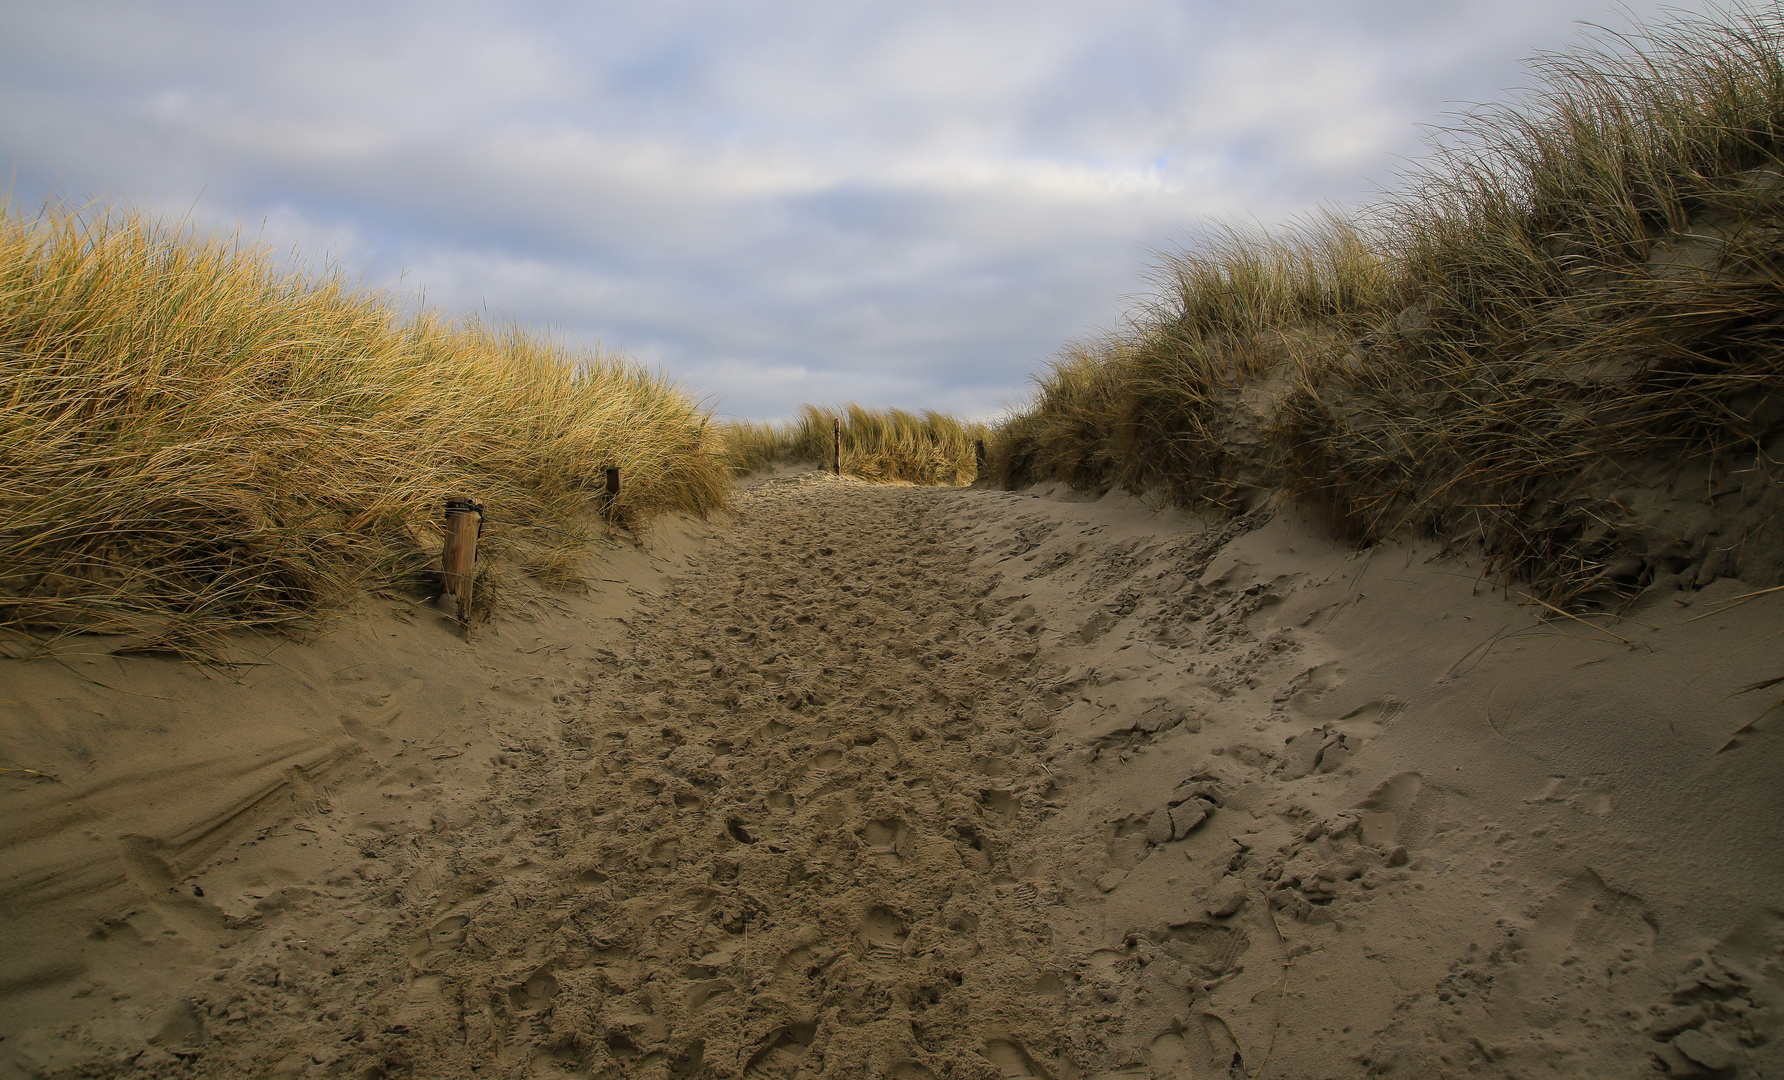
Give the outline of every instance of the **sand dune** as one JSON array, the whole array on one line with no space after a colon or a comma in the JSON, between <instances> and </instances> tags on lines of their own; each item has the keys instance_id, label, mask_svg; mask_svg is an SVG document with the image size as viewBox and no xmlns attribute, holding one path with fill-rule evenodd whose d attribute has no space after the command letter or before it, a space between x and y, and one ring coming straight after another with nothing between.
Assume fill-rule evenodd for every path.
<instances>
[{"instance_id":1,"label":"sand dune","mask_svg":"<svg viewBox=\"0 0 1784 1080\"><path fill-rule=\"evenodd\" d=\"M98 638L51 661L7 664L5 757L39 772L0 775L5 942L0 987L0 1076L1209 1077L1779 1075L1784 997L1784 827L1777 718L1747 726L1771 699L1735 691L1777 674L1780 593L1740 603L1741 582L1651 592L1621 617L1564 618L1480 579L1467 562L1392 543L1353 553L1273 504L1213 525L1122 497L878 486L785 471L747 484L725 522L670 522L604 567L590 597L546 598L464 643L432 608L380 602L328 639L279 646L237 678L166 660L110 658Z\"/></svg>"},{"instance_id":2,"label":"sand dune","mask_svg":"<svg viewBox=\"0 0 1784 1080\"><path fill-rule=\"evenodd\" d=\"M992 600L1037 641L1034 688L1052 707L1050 752L1065 755L1057 813L1047 821L1060 892L1050 915L1062 969L1076 976L1074 1046L1087 1075L1222 1076L1205 1055L1279 1077L1503 1075L1778 1075L1784 920L1776 778L1781 762L1775 718L1735 736L1769 701L1733 694L1777 667L1778 610L1725 603L1749 590L1730 580L1697 592L1653 591L1622 618L1567 619L1488 585L1464 562L1390 544L1360 554L1332 546L1291 514L1268 506L1211 532L1117 496L1089 504L1004 494L1002 514L971 513L982 569L1004 568ZM1189 794L1218 805L1181 837L1174 803ZM1161 808L1174 826L1162 844Z\"/></svg>"}]
</instances>

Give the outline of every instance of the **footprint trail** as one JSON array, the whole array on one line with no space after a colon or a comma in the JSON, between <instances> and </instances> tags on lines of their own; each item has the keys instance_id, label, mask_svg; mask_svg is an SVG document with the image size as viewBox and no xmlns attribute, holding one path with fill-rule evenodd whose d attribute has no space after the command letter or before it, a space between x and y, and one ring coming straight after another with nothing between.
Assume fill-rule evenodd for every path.
<instances>
[{"instance_id":1,"label":"footprint trail","mask_svg":"<svg viewBox=\"0 0 1784 1080\"><path fill-rule=\"evenodd\" d=\"M404 893L409 939L365 946L338 958L332 978L316 981L316 1019L277 1018L281 1039L263 1030L224 1031L209 1061L216 1072L271 1067L276 1075L489 1075L541 1077L989 1077L1062 1075L1066 1023L1036 889L1011 854L1038 816L1049 777L1019 719L1020 690L986 674L1019 663L1017 635L1005 644L977 616L983 590L945 541L934 500L924 492L808 476L770 480L742 495L732 538L633 621L629 642L579 689L560 697L557 741L521 740L501 755L482 819L415 841L435 875Z\"/></svg>"}]
</instances>

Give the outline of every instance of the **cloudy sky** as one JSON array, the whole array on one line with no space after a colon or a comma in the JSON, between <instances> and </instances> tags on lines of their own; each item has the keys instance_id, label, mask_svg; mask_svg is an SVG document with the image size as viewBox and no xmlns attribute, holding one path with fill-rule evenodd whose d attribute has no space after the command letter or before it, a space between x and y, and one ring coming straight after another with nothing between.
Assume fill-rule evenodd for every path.
<instances>
[{"instance_id":1,"label":"cloudy sky","mask_svg":"<svg viewBox=\"0 0 1784 1080\"><path fill-rule=\"evenodd\" d=\"M245 234L449 312L476 310L512 317L661 364L726 415L774 420L804 401L865 403L989 415L1026 397L1028 375L1065 340L1113 325L1139 292L1154 252L1218 221L1280 222L1321 206L1361 203L1421 149L1419 125L1529 82L1520 59L1577 40L1580 20L1626 28L1625 12L1651 19L1660 5L1582 0L1275 0L1235 4L1206 0L897 0L657 0L653 3L320 2L289 4L9 0L0 7L0 166L8 167L15 210L50 198L120 202Z\"/></svg>"}]
</instances>

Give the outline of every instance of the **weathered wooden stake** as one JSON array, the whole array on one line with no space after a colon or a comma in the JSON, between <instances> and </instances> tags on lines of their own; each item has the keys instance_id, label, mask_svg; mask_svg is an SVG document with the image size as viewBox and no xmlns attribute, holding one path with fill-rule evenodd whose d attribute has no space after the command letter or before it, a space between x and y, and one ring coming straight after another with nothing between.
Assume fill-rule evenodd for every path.
<instances>
[{"instance_id":1,"label":"weathered wooden stake","mask_svg":"<svg viewBox=\"0 0 1784 1080\"><path fill-rule=\"evenodd\" d=\"M594 500L596 510L610 521L616 521L615 507L621 488L620 468L614 466L605 467L605 481L603 489L596 493Z\"/></svg>"},{"instance_id":2,"label":"weathered wooden stake","mask_svg":"<svg viewBox=\"0 0 1784 1080\"><path fill-rule=\"evenodd\" d=\"M976 440L975 445L975 459L976 469L983 472L986 462L987 454L985 444L983 440Z\"/></svg>"},{"instance_id":3,"label":"weathered wooden stake","mask_svg":"<svg viewBox=\"0 0 1784 1080\"><path fill-rule=\"evenodd\" d=\"M840 478L841 472L842 446L842 422L840 418L833 418L834 430L834 451L833 462L834 474Z\"/></svg>"},{"instance_id":4,"label":"weathered wooden stake","mask_svg":"<svg viewBox=\"0 0 1784 1080\"><path fill-rule=\"evenodd\" d=\"M445 534L442 555L442 595L457 597L459 621L464 622L469 614L475 573L476 547L482 519L483 503L472 498L453 498L447 500L445 512Z\"/></svg>"}]
</instances>

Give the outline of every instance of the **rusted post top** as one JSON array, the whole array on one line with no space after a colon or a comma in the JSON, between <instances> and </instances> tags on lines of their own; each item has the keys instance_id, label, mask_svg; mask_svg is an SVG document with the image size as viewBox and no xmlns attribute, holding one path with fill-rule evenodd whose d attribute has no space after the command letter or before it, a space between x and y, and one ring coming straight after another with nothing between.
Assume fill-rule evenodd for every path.
<instances>
[{"instance_id":1,"label":"rusted post top","mask_svg":"<svg viewBox=\"0 0 1784 1080\"><path fill-rule=\"evenodd\" d=\"M445 519L450 533L453 516L461 514L475 514L477 522L477 536L481 535L485 505L481 500L467 496L451 496L445 500Z\"/></svg>"}]
</instances>

